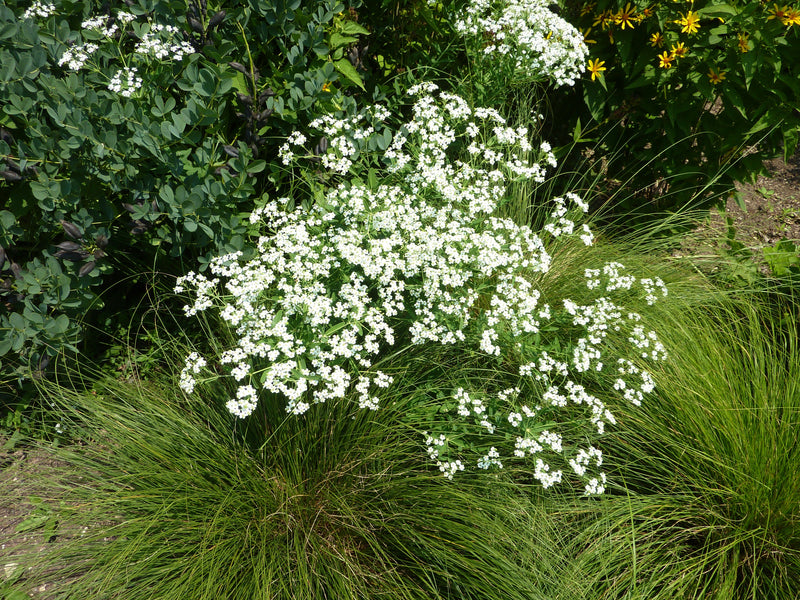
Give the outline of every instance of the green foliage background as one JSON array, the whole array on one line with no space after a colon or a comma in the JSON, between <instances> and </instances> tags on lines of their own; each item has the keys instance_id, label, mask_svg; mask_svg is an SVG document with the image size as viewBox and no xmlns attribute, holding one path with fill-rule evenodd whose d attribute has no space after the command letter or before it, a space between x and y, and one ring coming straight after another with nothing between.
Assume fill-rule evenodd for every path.
<instances>
[{"instance_id":1,"label":"green foliage background","mask_svg":"<svg viewBox=\"0 0 800 600\"><path fill-rule=\"evenodd\" d=\"M566 15L585 33L592 60L604 61L598 77L585 77L579 89L549 96L553 103L563 102L562 116L568 110L581 111L582 136L590 140L594 150L612 160L611 176L626 187L618 211L680 210L694 194L702 207L722 202L733 192L733 182L749 180L764 172L763 161L782 154L787 161L794 153L800 134L800 64L800 25L775 18L773 4L751 0L675 2L600 0L596 2L566 2ZM680 23L689 11L698 17L696 32ZM665 68L658 57L664 53L674 57ZM715 84L710 73L722 74L723 80ZM575 124L574 115L566 126Z\"/></svg>"},{"instance_id":2,"label":"green foliage background","mask_svg":"<svg viewBox=\"0 0 800 600\"><path fill-rule=\"evenodd\" d=\"M291 130L326 112L355 110L352 94L364 88L360 74L345 53L367 32L340 2L234 2L213 9L206 4L144 1L122 7L139 17L128 27L134 34L104 41L100 33L80 30L84 18L118 12L91 2L62 2L48 19L19 19L28 3L10 2L0 7L0 167L0 223L1 269L0 354L7 361L1 372L23 376L29 367L43 369L50 358L63 349L75 350L87 312L108 305L108 314L133 307L142 293L124 277L142 266L178 273L211 255L245 248L247 212L259 196L280 190L286 179L276 160L277 148ZM132 51L147 22L176 25L197 51L181 61L138 61ZM146 84L129 99L107 89L108 81L121 65L137 65ZM101 46L78 73L56 65L64 50L80 42L93 41Z\"/></svg>"}]
</instances>

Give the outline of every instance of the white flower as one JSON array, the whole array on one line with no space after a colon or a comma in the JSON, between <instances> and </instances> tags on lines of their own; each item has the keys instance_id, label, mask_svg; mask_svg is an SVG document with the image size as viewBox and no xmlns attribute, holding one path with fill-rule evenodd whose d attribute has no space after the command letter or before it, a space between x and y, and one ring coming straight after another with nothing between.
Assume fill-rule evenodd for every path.
<instances>
[{"instance_id":1,"label":"white flower","mask_svg":"<svg viewBox=\"0 0 800 600\"><path fill-rule=\"evenodd\" d=\"M493 466L502 469L503 465L499 458L500 454L494 446L492 446L487 454L478 460L477 466L481 469L488 469Z\"/></svg>"},{"instance_id":2,"label":"white flower","mask_svg":"<svg viewBox=\"0 0 800 600\"><path fill-rule=\"evenodd\" d=\"M143 35L141 39L134 48L134 52L140 55L153 57L159 60L169 60L180 61L185 56L194 53L194 48L188 41L175 41L174 38L179 32L178 28L170 25L156 24L151 24L149 31Z\"/></svg>"},{"instance_id":3,"label":"white flower","mask_svg":"<svg viewBox=\"0 0 800 600\"><path fill-rule=\"evenodd\" d=\"M83 21L81 25L82 29L87 30L94 30L106 37L112 37L118 30L118 26L114 23L107 25L109 18L104 16L100 16Z\"/></svg>"},{"instance_id":4,"label":"white flower","mask_svg":"<svg viewBox=\"0 0 800 600\"><path fill-rule=\"evenodd\" d=\"M23 13L22 19L32 19L35 17L46 18L55 12L55 6L50 3L44 3L39 0L34 0L31 6Z\"/></svg>"},{"instance_id":5,"label":"white flower","mask_svg":"<svg viewBox=\"0 0 800 600\"><path fill-rule=\"evenodd\" d=\"M193 393L196 383L193 375L199 374L206 365L206 360L196 352L191 352L185 361L185 366L181 373L179 386L185 393L189 394Z\"/></svg>"},{"instance_id":6,"label":"white flower","mask_svg":"<svg viewBox=\"0 0 800 600\"><path fill-rule=\"evenodd\" d=\"M108 85L108 89L119 94L124 97L131 97L137 90L141 88L143 82L142 78L137 76L137 69L134 67L127 67L118 70L112 78Z\"/></svg>"},{"instance_id":7,"label":"white flower","mask_svg":"<svg viewBox=\"0 0 800 600\"><path fill-rule=\"evenodd\" d=\"M242 385L237 390L237 397L227 402L226 406L231 413L238 417L243 418L249 416L255 409L257 405L257 394L255 389L250 385Z\"/></svg>"},{"instance_id":8,"label":"white flower","mask_svg":"<svg viewBox=\"0 0 800 600\"><path fill-rule=\"evenodd\" d=\"M119 11L117 15L117 19L124 24L127 24L131 22L136 19L136 16L131 13L123 11Z\"/></svg>"},{"instance_id":9,"label":"white flower","mask_svg":"<svg viewBox=\"0 0 800 600\"><path fill-rule=\"evenodd\" d=\"M92 54L98 49L98 45L93 43L86 43L86 44L75 46L66 50L62 55L58 62L59 66L67 65L70 70L77 71L81 69L91 54Z\"/></svg>"}]
</instances>

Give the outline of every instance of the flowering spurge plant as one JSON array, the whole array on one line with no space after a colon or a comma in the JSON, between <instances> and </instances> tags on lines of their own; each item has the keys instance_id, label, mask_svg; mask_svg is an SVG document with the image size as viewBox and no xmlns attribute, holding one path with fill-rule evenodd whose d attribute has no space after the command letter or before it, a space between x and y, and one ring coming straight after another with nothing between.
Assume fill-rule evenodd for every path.
<instances>
[{"instance_id":1,"label":"flowering spurge plant","mask_svg":"<svg viewBox=\"0 0 800 600\"><path fill-rule=\"evenodd\" d=\"M588 52L583 36L577 28L551 10L552 0L470 0L461 13L456 17L455 28L480 53L503 64L510 64L518 75L538 81L549 80L557 86L567 85L572 86L584 71Z\"/></svg>"},{"instance_id":2,"label":"flowering spurge plant","mask_svg":"<svg viewBox=\"0 0 800 600\"><path fill-rule=\"evenodd\" d=\"M603 492L602 455L592 445L582 448L560 432L558 414L564 411L571 431L582 422L596 435L615 419L588 385L604 367L606 338L626 338L632 353L658 360L666 353L655 335L640 326L639 316L612 302L611 295L640 290L650 303L667 292L661 280L636 280L615 263L586 273L588 288L598 292L595 302L584 306L565 298L558 307L543 303L535 281L552 265L546 242L574 235L590 246L593 238L588 226L577 227L573 219L589 207L574 193L554 200L555 207L541 235L494 214L511 180L543 178L544 166L522 162L521 154L533 149L525 130L510 128L495 110L470 108L464 100L426 83L411 90L416 99L411 120L395 131L381 156L390 174L380 183L351 178L330 189L308 211L288 210L289 198L272 201L254 211L251 220L264 226L254 259L243 261L239 252L213 259L209 277L192 272L177 281L176 292L193 291L193 302L184 308L188 316L215 306L238 341L217 358L237 382L237 393L226 405L238 417L250 416L262 396L283 398L288 412L300 415L319 402L353 397L360 408L379 409L381 392L393 385L393 376L380 369L384 351L393 347L429 344L473 349L488 359L516 364L515 385L492 394L462 387L455 390L431 425L441 430L423 434L430 457L447 478L466 467L501 468L508 459L525 458L534 462L536 477L546 488L562 479L562 471L550 466L554 456L585 481L587 494ZM336 170L342 158L352 158L369 133L325 118L318 124L330 138L324 159L304 153ZM638 404L653 387L651 377L628 359L614 360L615 392ZM193 352L181 375L181 388L191 394L209 361ZM304 136L294 135L282 152L289 162L301 160ZM542 160L555 162L547 146L538 152ZM570 341L568 346L553 343L557 335ZM382 110L370 109L369 115L384 116Z\"/></svg>"}]
</instances>

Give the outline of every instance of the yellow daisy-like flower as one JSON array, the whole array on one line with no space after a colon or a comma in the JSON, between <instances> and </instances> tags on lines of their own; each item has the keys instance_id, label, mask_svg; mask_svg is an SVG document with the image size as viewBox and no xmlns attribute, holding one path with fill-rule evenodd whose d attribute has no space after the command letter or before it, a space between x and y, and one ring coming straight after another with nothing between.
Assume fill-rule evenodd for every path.
<instances>
[{"instance_id":1,"label":"yellow daisy-like flower","mask_svg":"<svg viewBox=\"0 0 800 600\"><path fill-rule=\"evenodd\" d=\"M749 51L749 34L745 33L738 33L738 48L741 53L745 53Z\"/></svg>"},{"instance_id":2,"label":"yellow daisy-like flower","mask_svg":"<svg viewBox=\"0 0 800 600\"><path fill-rule=\"evenodd\" d=\"M592 2L581 5L580 16L584 16L590 13L594 10L596 6L596 2Z\"/></svg>"},{"instance_id":3,"label":"yellow daisy-like flower","mask_svg":"<svg viewBox=\"0 0 800 600\"><path fill-rule=\"evenodd\" d=\"M707 75L710 81L714 86L725 80L726 71L722 71L716 72L712 67Z\"/></svg>"},{"instance_id":4,"label":"yellow daisy-like flower","mask_svg":"<svg viewBox=\"0 0 800 600\"><path fill-rule=\"evenodd\" d=\"M635 7L631 7L630 3L626 3L625 7L618 12L614 17L614 21L623 30L627 27L634 28L635 12Z\"/></svg>"},{"instance_id":5,"label":"yellow daisy-like flower","mask_svg":"<svg viewBox=\"0 0 800 600\"><path fill-rule=\"evenodd\" d=\"M661 32L655 32L650 37L650 46L655 47L661 48L664 43L664 38Z\"/></svg>"},{"instance_id":6,"label":"yellow daisy-like flower","mask_svg":"<svg viewBox=\"0 0 800 600\"><path fill-rule=\"evenodd\" d=\"M606 71L606 67L604 67L605 61L594 59L589 61L588 65L588 69L591 75L591 80L594 81L598 77L603 77L602 71Z\"/></svg>"},{"instance_id":7,"label":"yellow daisy-like flower","mask_svg":"<svg viewBox=\"0 0 800 600\"><path fill-rule=\"evenodd\" d=\"M672 68L672 63L675 59L674 55L665 51L658 56L659 60L659 67L666 69Z\"/></svg>"},{"instance_id":8,"label":"yellow daisy-like flower","mask_svg":"<svg viewBox=\"0 0 800 600\"><path fill-rule=\"evenodd\" d=\"M782 21L787 27L794 25L800 26L800 11L796 8L791 8L786 14Z\"/></svg>"},{"instance_id":9,"label":"yellow daisy-like flower","mask_svg":"<svg viewBox=\"0 0 800 600\"><path fill-rule=\"evenodd\" d=\"M681 18L673 22L682 26L681 33L695 34L699 29L699 14L690 10L684 16L681 12Z\"/></svg>"},{"instance_id":10,"label":"yellow daisy-like flower","mask_svg":"<svg viewBox=\"0 0 800 600\"><path fill-rule=\"evenodd\" d=\"M788 5L784 5L783 7L779 7L776 2L770 10L771 15L767 17L767 20L778 19L782 21L786 18L786 16L789 11Z\"/></svg>"},{"instance_id":11,"label":"yellow daisy-like flower","mask_svg":"<svg viewBox=\"0 0 800 600\"><path fill-rule=\"evenodd\" d=\"M688 49L683 42L679 42L676 44L671 46L671 52L675 57L676 59L685 57L688 53Z\"/></svg>"},{"instance_id":12,"label":"yellow daisy-like flower","mask_svg":"<svg viewBox=\"0 0 800 600\"><path fill-rule=\"evenodd\" d=\"M610 24L614 22L614 15L611 10L606 10L597 15L593 23L593 26L600 26L604 30L608 28Z\"/></svg>"}]
</instances>

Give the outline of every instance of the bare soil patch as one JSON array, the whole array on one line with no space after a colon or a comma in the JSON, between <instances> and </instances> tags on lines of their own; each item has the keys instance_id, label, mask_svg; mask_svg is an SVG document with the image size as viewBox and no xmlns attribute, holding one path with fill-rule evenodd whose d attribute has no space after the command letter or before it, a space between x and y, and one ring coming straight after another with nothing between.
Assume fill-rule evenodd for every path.
<instances>
[{"instance_id":1,"label":"bare soil patch","mask_svg":"<svg viewBox=\"0 0 800 600\"><path fill-rule=\"evenodd\" d=\"M744 209L732 198L728 200L724 210L712 209L705 223L685 237L678 255L703 257L712 260L704 264L708 270L714 271L713 259L727 254L730 250L729 229L734 228L736 240L752 252L754 260L761 264L760 270L767 275L768 270L762 261L764 247L772 247L781 240L789 240L800 244L800 149L787 163L782 159L767 161L766 166L770 173L770 177L760 176L754 184L737 184L737 191L744 205Z\"/></svg>"},{"instance_id":2,"label":"bare soil patch","mask_svg":"<svg viewBox=\"0 0 800 600\"><path fill-rule=\"evenodd\" d=\"M10 449L3 449L8 441L0 436L0 592L25 591L31 597L46 598L52 584L41 584L31 589L25 582L25 571L41 556L74 536L61 528L56 510L59 505L58 498L46 496L47 492L41 482L55 475L66 466L61 461L54 459L51 452L43 448L29 447Z\"/></svg>"}]
</instances>

